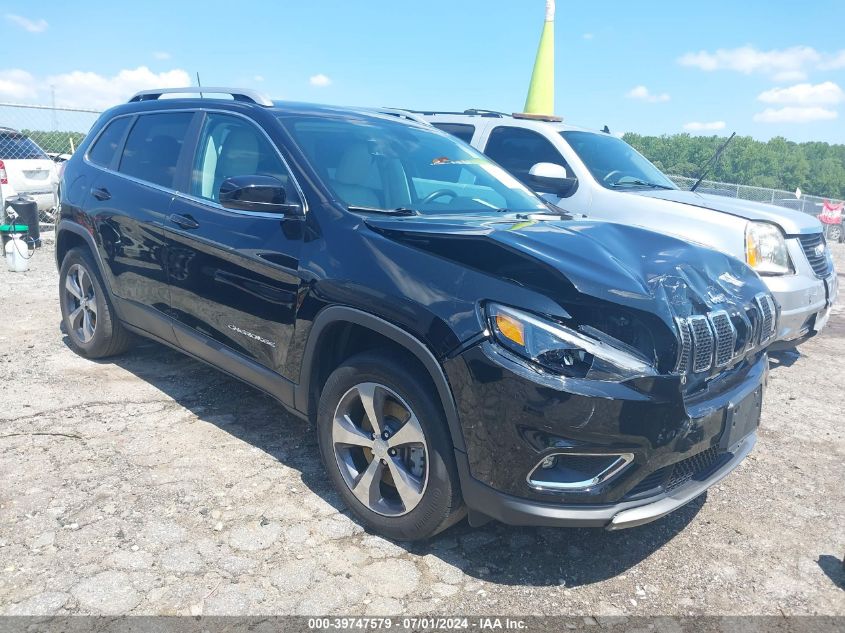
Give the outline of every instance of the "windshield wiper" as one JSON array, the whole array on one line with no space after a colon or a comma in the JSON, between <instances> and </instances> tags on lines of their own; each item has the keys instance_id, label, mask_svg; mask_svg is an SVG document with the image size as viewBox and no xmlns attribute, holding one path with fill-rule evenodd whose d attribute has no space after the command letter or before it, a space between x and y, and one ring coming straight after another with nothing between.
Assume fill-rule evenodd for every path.
<instances>
[{"instance_id":1,"label":"windshield wiper","mask_svg":"<svg viewBox=\"0 0 845 633\"><path fill-rule=\"evenodd\" d=\"M624 182L618 181L610 186L614 187L635 186L641 186L669 190L674 190L674 187L647 181L641 179L631 178Z\"/></svg>"},{"instance_id":2,"label":"windshield wiper","mask_svg":"<svg viewBox=\"0 0 845 633\"><path fill-rule=\"evenodd\" d=\"M400 207L393 209L384 209L364 206L348 205L347 209L352 212L361 212L376 213L400 216L415 216L420 215L420 212L411 208Z\"/></svg>"}]
</instances>

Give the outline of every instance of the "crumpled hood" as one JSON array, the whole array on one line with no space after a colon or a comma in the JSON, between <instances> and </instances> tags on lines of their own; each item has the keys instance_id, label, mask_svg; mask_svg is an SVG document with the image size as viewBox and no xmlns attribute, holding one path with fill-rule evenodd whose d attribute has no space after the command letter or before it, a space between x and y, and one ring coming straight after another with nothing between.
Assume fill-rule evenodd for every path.
<instances>
[{"instance_id":1,"label":"crumpled hood","mask_svg":"<svg viewBox=\"0 0 845 633\"><path fill-rule=\"evenodd\" d=\"M677 190L638 190L629 192L636 195L659 199L698 207L713 210L749 220L768 221L779 225L787 235L814 233L822 231L820 222L814 217L802 212L773 205L710 194Z\"/></svg>"},{"instance_id":2,"label":"crumpled hood","mask_svg":"<svg viewBox=\"0 0 845 633\"><path fill-rule=\"evenodd\" d=\"M515 252L553 269L563 277L558 287L537 289L551 297L559 297L561 288L568 283L583 294L659 315L668 324L673 317L699 314L715 309L744 306L757 294L766 291L762 281L743 263L728 255L669 236L636 227L605 222L534 219L520 219L513 216L469 216L430 216L367 218L365 223L373 229L395 239L411 239L418 247L425 248L425 237L435 241L443 238L437 252L463 264L466 260L465 253L481 240L500 246L502 257ZM496 252L495 248L486 265L490 274L498 275Z\"/></svg>"}]
</instances>

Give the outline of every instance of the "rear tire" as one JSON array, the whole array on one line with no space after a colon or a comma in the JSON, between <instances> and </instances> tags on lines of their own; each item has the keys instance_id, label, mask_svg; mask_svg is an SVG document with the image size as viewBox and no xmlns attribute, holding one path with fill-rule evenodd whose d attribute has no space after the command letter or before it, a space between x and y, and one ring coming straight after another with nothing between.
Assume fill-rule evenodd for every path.
<instances>
[{"instance_id":1,"label":"rear tire","mask_svg":"<svg viewBox=\"0 0 845 633\"><path fill-rule=\"evenodd\" d=\"M461 519L464 513L452 443L441 408L433 395L434 391L428 376L406 358L398 354L382 352L366 352L348 359L329 376L320 396L317 418L319 443L322 459L335 488L361 523L370 530L395 540L417 540L431 537Z\"/></svg>"},{"instance_id":2,"label":"rear tire","mask_svg":"<svg viewBox=\"0 0 845 633\"><path fill-rule=\"evenodd\" d=\"M828 228L827 235L828 241L835 243L839 243L843 241L843 228L841 223L837 225L829 225Z\"/></svg>"},{"instance_id":3,"label":"rear tire","mask_svg":"<svg viewBox=\"0 0 845 633\"><path fill-rule=\"evenodd\" d=\"M90 359L103 358L119 354L127 350L133 342L132 336L117 318L112 304L90 252L83 248L73 248L67 253L62 262L59 281L60 304L63 322L71 348L80 355Z\"/></svg>"}]
</instances>

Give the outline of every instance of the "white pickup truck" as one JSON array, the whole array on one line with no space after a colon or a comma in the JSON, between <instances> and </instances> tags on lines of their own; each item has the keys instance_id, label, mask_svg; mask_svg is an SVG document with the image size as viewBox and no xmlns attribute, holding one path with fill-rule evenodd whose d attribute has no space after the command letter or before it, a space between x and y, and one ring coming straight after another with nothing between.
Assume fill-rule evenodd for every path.
<instances>
[{"instance_id":1,"label":"white pickup truck","mask_svg":"<svg viewBox=\"0 0 845 633\"><path fill-rule=\"evenodd\" d=\"M672 181L627 143L611 134L571 126L553 117L541 118L470 109L461 113L403 111L408 117L422 120L471 144L550 201L569 212L625 224L635 225L674 235L720 250L743 260L761 276L780 305L780 327L776 347L789 348L823 329L838 293L837 275L819 221L810 215L775 206L678 189Z\"/></svg>"}]
</instances>

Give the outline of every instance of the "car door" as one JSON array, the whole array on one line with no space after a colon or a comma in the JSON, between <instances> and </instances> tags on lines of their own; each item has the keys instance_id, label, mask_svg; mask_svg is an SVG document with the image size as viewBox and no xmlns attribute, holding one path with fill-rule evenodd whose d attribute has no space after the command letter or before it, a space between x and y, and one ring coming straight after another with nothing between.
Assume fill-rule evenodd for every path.
<instances>
[{"instance_id":1,"label":"car door","mask_svg":"<svg viewBox=\"0 0 845 633\"><path fill-rule=\"evenodd\" d=\"M170 308L164 228L173 197L175 181L181 161L188 159L182 153L194 113L182 111L143 114L113 120L93 143L87 157L88 162L98 168L84 208L92 219L100 239L105 270L112 293L125 305L122 311L126 319L135 325L163 338L172 339L172 330L165 319ZM112 158L110 148L116 144L123 148Z\"/></svg>"},{"instance_id":2,"label":"car door","mask_svg":"<svg viewBox=\"0 0 845 633\"><path fill-rule=\"evenodd\" d=\"M229 210L219 203L219 189L224 180L231 177L257 175L274 176L285 183L287 200L304 208L303 199L282 156L265 132L250 119L229 113L207 112L201 124L189 178L183 195L177 196L170 210L168 241L172 315L178 323L176 334L180 345L219 364L219 345L269 370L281 373L293 331L300 283L299 264L303 218L276 213Z\"/></svg>"}]
</instances>

